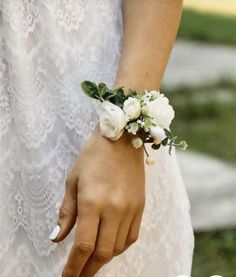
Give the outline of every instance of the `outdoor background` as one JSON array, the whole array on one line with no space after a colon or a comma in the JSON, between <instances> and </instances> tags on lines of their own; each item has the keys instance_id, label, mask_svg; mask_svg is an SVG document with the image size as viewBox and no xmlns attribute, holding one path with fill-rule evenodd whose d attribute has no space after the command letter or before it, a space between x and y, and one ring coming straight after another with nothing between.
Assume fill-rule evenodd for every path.
<instances>
[{"instance_id":1,"label":"outdoor background","mask_svg":"<svg viewBox=\"0 0 236 277\"><path fill-rule=\"evenodd\" d=\"M190 198L192 220L195 232L196 243L193 264L193 277L207 277L213 275L220 275L226 277L236 277L236 271L236 0L185 0L184 10L177 41L171 56L162 86L163 92L167 93L176 111L176 119L173 127L176 134L181 138L185 138L190 146L187 152L178 152L178 157L188 193Z\"/></svg>"}]
</instances>

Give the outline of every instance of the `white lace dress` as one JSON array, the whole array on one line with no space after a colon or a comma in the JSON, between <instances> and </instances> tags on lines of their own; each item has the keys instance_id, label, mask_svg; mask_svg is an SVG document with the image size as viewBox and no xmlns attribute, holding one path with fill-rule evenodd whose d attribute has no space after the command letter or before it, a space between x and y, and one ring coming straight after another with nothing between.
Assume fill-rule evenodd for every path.
<instances>
[{"instance_id":1,"label":"white lace dress","mask_svg":"<svg viewBox=\"0 0 236 277\"><path fill-rule=\"evenodd\" d=\"M85 79L97 81L104 81L112 85L116 73L122 42L122 23L121 0L0 0L0 265L1 277L59 277L69 252L72 241L71 235L63 242L57 245L51 242L48 237L56 223L58 210L64 193L64 183L68 170L97 122L96 110L97 102L84 96L80 88L81 81ZM170 157L164 148L154 153L157 157L157 165L146 168L146 202L139 240L123 254L115 258L100 271L96 276L111 277L128 277L132 276L157 277L174 277L181 274L190 275L193 246L193 237L189 213L189 204L176 159L175 154Z\"/></svg>"}]
</instances>

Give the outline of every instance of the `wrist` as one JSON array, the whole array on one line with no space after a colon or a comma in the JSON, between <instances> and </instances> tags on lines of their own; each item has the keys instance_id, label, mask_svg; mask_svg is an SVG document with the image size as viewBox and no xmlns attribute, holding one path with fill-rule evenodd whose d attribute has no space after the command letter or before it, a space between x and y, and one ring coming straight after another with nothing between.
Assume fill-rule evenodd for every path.
<instances>
[{"instance_id":1,"label":"wrist","mask_svg":"<svg viewBox=\"0 0 236 277\"><path fill-rule=\"evenodd\" d=\"M142 163L144 162L144 148L142 147L138 148L140 149L135 149L132 144L132 137L134 136L126 132L124 132L122 136L117 140L113 141L102 135L100 129L99 125L97 125L94 130L84 150L86 150L88 155L94 154L94 151L101 153L98 155L103 155L109 157L119 157L119 159L123 160L123 161L127 159L127 155L129 157L128 159Z\"/></svg>"},{"instance_id":2,"label":"wrist","mask_svg":"<svg viewBox=\"0 0 236 277\"><path fill-rule=\"evenodd\" d=\"M106 137L101 134L101 132L99 124L97 124L97 125L94 132L96 137L96 139L95 139L97 143L105 145L110 145L110 147L117 147L115 148L122 147L130 148L135 152L139 152L144 153L143 148L135 149L132 144L132 140L134 137L135 136L127 132L123 132L122 136L118 139L113 141Z\"/></svg>"},{"instance_id":3,"label":"wrist","mask_svg":"<svg viewBox=\"0 0 236 277\"><path fill-rule=\"evenodd\" d=\"M132 76L119 77L118 75L112 87L114 89L118 87L124 87L125 94L127 94L129 89L135 90L141 95L143 95L145 90L150 91L155 90L159 90L160 86L160 84L157 79L152 79L151 81L148 77L148 73L146 73L146 78L145 76L141 76L139 79L137 75L134 76L130 75Z\"/></svg>"}]
</instances>

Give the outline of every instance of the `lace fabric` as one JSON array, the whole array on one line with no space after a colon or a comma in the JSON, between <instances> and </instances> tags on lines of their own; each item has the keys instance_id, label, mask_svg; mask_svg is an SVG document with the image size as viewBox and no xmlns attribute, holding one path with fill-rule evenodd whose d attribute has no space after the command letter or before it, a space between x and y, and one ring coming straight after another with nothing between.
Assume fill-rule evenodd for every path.
<instances>
[{"instance_id":1,"label":"lace fabric","mask_svg":"<svg viewBox=\"0 0 236 277\"><path fill-rule=\"evenodd\" d=\"M85 79L105 82L112 86L118 65L122 43L122 21L121 0L58 0L54 1L44 0L0 0L0 223L0 260L1 276L58 277L68 256L72 241L73 233L63 242L57 245L49 241L48 237L56 222L58 211L64 192L64 183L69 169L97 123L96 109L98 104L95 100L89 99L81 92L80 82ZM193 237L189 213L189 204L176 159L175 154L170 157L164 148L152 154L158 159L155 166L146 168L146 204L138 242L120 256L116 257L99 272L96 276L130 276L171 277L180 274L190 275L193 244Z\"/></svg>"}]
</instances>

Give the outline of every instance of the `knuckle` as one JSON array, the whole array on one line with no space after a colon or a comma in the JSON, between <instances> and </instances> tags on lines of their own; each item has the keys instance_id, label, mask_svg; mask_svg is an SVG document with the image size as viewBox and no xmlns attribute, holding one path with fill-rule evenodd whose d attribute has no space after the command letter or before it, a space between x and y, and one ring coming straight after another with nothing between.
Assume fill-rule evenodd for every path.
<instances>
[{"instance_id":1,"label":"knuckle","mask_svg":"<svg viewBox=\"0 0 236 277\"><path fill-rule=\"evenodd\" d=\"M114 251L113 252L115 256L121 254L124 250L124 245L118 245L114 247Z\"/></svg>"},{"instance_id":2,"label":"knuckle","mask_svg":"<svg viewBox=\"0 0 236 277\"><path fill-rule=\"evenodd\" d=\"M65 204L62 204L59 209L59 217L62 218L66 217L70 215L70 211L69 210L66 206Z\"/></svg>"},{"instance_id":3,"label":"knuckle","mask_svg":"<svg viewBox=\"0 0 236 277\"><path fill-rule=\"evenodd\" d=\"M121 213L125 212L127 208L127 206L124 201L120 200L121 201L113 201L110 203L110 207L114 212Z\"/></svg>"},{"instance_id":4,"label":"knuckle","mask_svg":"<svg viewBox=\"0 0 236 277\"><path fill-rule=\"evenodd\" d=\"M74 247L77 249L82 253L85 254L91 254L94 250L94 244L89 242L80 242Z\"/></svg>"},{"instance_id":5,"label":"knuckle","mask_svg":"<svg viewBox=\"0 0 236 277\"><path fill-rule=\"evenodd\" d=\"M107 262L111 259L113 255L113 251L111 250L97 250L96 252L95 250L94 257L94 258L98 261L102 263L106 263Z\"/></svg>"},{"instance_id":6,"label":"knuckle","mask_svg":"<svg viewBox=\"0 0 236 277\"><path fill-rule=\"evenodd\" d=\"M129 209L132 211L134 211L143 212L144 210L145 204L145 200L142 199L137 201L130 201L129 205Z\"/></svg>"},{"instance_id":7,"label":"knuckle","mask_svg":"<svg viewBox=\"0 0 236 277\"><path fill-rule=\"evenodd\" d=\"M84 197L84 198L79 200L82 207L83 206L85 208L90 210L91 209L98 209L101 205L100 201L97 199L93 197Z\"/></svg>"},{"instance_id":8,"label":"knuckle","mask_svg":"<svg viewBox=\"0 0 236 277\"><path fill-rule=\"evenodd\" d=\"M134 243L138 240L138 234L136 234L128 236L127 240L127 244L130 245Z\"/></svg>"}]
</instances>

